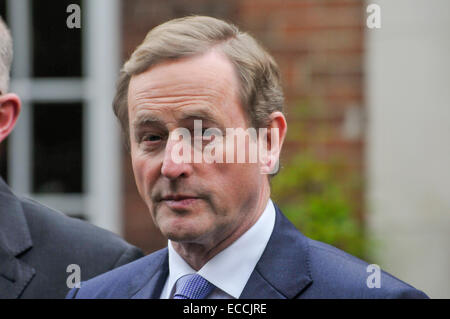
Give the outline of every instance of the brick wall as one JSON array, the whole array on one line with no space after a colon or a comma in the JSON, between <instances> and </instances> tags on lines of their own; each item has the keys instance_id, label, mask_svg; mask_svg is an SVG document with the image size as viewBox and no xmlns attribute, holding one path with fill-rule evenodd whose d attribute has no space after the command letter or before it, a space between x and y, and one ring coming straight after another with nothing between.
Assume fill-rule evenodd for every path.
<instances>
[{"instance_id":1,"label":"brick wall","mask_svg":"<svg viewBox=\"0 0 450 319\"><path fill-rule=\"evenodd\" d=\"M302 138L292 141L289 138L283 151L283 158L289 158L290 154L306 148L311 149L321 157L342 156L351 165L351 169L359 175L363 175L363 135L359 126L364 103L363 88L363 47L364 39L363 24L365 20L364 2L359 0L294 0L290 1L270 0L243 0L221 1L195 0L167 0L163 2L154 0L128 0L122 2L123 22L123 59L126 59L151 28L167 20L192 14L208 15L228 20L254 35L273 55L281 68L286 98L286 109L289 127L288 132L292 137L301 128ZM146 207L137 193L131 168L129 154L124 151L124 190L125 194L124 211L125 239L149 252L167 245L166 241L155 228ZM356 201L361 208L362 190L355 194Z\"/></svg>"}]
</instances>

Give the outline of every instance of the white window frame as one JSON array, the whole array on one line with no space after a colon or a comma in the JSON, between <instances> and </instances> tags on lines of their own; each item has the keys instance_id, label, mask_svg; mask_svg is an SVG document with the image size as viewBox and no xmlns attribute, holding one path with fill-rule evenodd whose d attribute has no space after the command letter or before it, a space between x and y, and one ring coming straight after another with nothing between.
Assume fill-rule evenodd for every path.
<instances>
[{"instance_id":1,"label":"white window frame","mask_svg":"<svg viewBox=\"0 0 450 319\"><path fill-rule=\"evenodd\" d=\"M31 4L29 0L7 0L7 7L11 31L14 41L14 49L13 78L11 82L11 91L17 93L22 101L22 110L16 127L8 144L8 181L15 192L32 198L50 207L63 211L69 215L83 213L91 223L122 235L121 211L122 203L120 182L121 178L121 142L118 124L113 115L111 104L119 67L120 45L120 0L105 0L83 1L82 7L83 57L83 76L77 79L69 78L31 78ZM83 156L84 181L82 194L32 194L32 167L31 163L33 154L31 104L35 102L72 102L81 100L84 106L83 119Z\"/></svg>"}]
</instances>

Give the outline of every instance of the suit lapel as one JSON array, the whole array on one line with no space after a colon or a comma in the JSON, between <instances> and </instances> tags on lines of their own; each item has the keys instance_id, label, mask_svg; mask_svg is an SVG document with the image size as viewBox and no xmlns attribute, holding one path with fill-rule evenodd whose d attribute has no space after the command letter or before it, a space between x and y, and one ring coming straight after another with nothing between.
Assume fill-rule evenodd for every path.
<instances>
[{"instance_id":1,"label":"suit lapel","mask_svg":"<svg viewBox=\"0 0 450 319\"><path fill-rule=\"evenodd\" d=\"M168 251L167 248L143 258L149 259L147 265L142 273L142 276L137 276L133 282L131 292L131 299L159 299L163 288L169 273L168 258Z\"/></svg>"},{"instance_id":2,"label":"suit lapel","mask_svg":"<svg viewBox=\"0 0 450 319\"><path fill-rule=\"evenodd\" d=\"M274 204L276 212L276 219L273 232L265 250L248 281L240 297L242 299L249 299L260 298L264 299L285 298L291 299L294 298L304 291L312 282L308 259L309 259L309 252L307 240L284 216L278 207Z\"/></svg>"},{"instance_id":3,"label":"suit lapel","mask_svg":"<svg viewBox=\"0 0 450 319\"><path fill-rule=\"evenodd\" d=\"M35 270L30 266L21 261L18 256L32 247L32 242L31 237L25 217L20 202L12 193L4 182L0 177L0 298L18 298L35 274Z\"/></svg>"},{"instance_id":4,"label":"suit lapel","mask_svg":"<svg viewBox=\"0 0 450 319\"><path fill-rule=\"evenodd\" d=\"M31 267L13 256L0 247L0 298L5 299L13 299L17 298L21 295L23 291L35 274L35 270Z\"/></svg>"}]
</instances>

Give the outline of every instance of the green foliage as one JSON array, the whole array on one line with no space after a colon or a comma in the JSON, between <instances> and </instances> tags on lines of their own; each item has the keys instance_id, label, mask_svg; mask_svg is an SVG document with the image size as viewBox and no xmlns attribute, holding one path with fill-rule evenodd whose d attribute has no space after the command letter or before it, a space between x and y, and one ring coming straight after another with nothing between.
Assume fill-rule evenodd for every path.
<instances>
[{"instance_id":1,"label":"green foliage","mask_svg":"<svg viewBox=\"0 0 450 319\"><path fill-rule=\"evenodd\" d=\"M345 161L335 159L324 161L305 151L296 155L283 167L278 175L271 180L272 196L289 220L304 234L310 238L328 243L361 258L367 258L367 243L361 226L357 219L353 196L359 180L345 165Z\"/></svg>"}]
</instances>

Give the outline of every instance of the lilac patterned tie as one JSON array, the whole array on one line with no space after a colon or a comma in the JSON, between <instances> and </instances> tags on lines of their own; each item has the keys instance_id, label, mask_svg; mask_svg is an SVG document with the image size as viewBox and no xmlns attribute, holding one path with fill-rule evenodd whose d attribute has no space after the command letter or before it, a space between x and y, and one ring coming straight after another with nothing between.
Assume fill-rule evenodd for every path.
<instances>
[{"instance_id":1,"label":"lilac patterned tie","mask_svg":"<svg viewBox=\"0 0 450 319\"><path fill-rule=\"evenodd\" d=\"M177 280L176 285L176 290L174 294L173 299L203 299L211 293L215 286L201 276L197 274L189 274L191 275L186 275Z\"/></svg>"}]
</instances>

